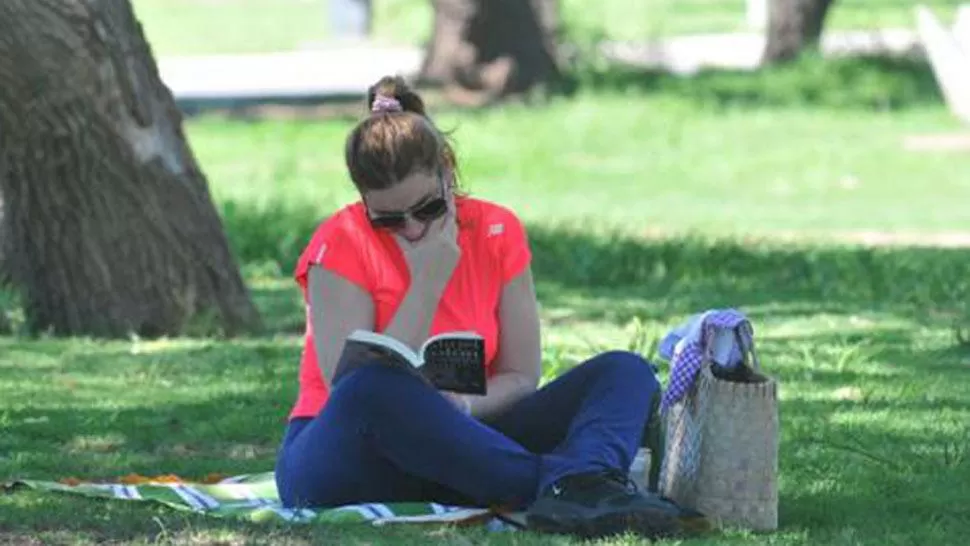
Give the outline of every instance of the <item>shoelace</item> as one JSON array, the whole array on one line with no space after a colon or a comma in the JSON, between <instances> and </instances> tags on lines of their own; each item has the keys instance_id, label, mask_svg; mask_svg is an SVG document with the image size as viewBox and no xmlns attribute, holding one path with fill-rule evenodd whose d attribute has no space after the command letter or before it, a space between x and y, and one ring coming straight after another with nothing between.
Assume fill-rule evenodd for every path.
<instances>
[{"instance_id":1,"label":"shoelace","mask_svg":"<svg viewBox=\"0 0 970 546\"><path fill-rule=\"evenodd\" d=\"M621 486L629 494L637 494L641 492L638 485L631 479L627 473L615 469L613 470L605 470L599 474L608 480ZM584 488L595 486L593 482L585 481L581 483L569 484L564 488L562 483L556 483L551 486L551 492L557 496L563 494L565 488L571 489L575 487Z\"/></svg>"},{"instance_id":2,"label":"shoelace","mask_svg":"<svg viewBox=\"0 0 970 546\"><path fill-rule=\"evenodd\" d=\"M639 487L634 480L631 479L627 473L617 470L609 470L603 473L607 478L621 485L630 493L639 493L641 492Z\"/></svg>"}]
</instances>

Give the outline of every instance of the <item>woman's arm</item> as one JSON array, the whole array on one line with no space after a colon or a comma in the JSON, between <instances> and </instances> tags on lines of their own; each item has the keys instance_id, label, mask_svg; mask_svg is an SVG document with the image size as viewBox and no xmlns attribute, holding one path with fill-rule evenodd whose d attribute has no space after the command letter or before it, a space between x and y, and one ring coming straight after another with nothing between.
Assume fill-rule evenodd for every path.
<instances>
[{"instance_id":1,"label":"woman's arm","mask_svg":"<svg viewBox=\"0 0 970 546\"><path fill-rule=\"evenodd\" d=\"M446 215L430 228L427 239L417 246L406 244L402 248L413 280L384 333L416 349L427 339L438 302L452 274L460 256L460 251L455 242L454 219ZM373 301L367 291L339 275L315 264L308 272L309 286L310 313L319 366L325 380L329 384L338 363L346 339L356 329L375 329L375 313Z\"/></svg>"},{"instance_id":2,"label":"woman's arm","mask_svg":"<svg viewBox=\"0 0 970 546\"><path fill-rule=\"evenodd\" d=\"M503 410L537 389L541 376L541 342L538 306L531 269L527 267L523 272L506 284L502 292L499 307L499 349L497 357L495 374L488 381L488 394L484 396L468 396L472 415L481 418L486 418Z\"/></svg>"},{"instance_id":3,"label":"woman's arm","mask_svg":"<svg viewBox=\"0 0 970 546\"><path fill-rule=\"evenodd\" d=\"M411 280L404 297L384 333L403 342L413 349L417 349L427 340L439 301L457 265L461 252L457 244L457 226L453 215L449 213L432 223L425 238L415 246L400 238L396 238L407 263Z\"/></svg>"},{"instance_id":4,"label":"woman's arm","mask_svg":"<svg viewBox=\"0 0 970 546\"><path fill-rule=\"evenodd\" d=\"M372 299L366 291L342 277L318 265L310 266L308 274L308 294L312 330L318 362L325 382L329 385L342 352L345 341L354 330L361 329L371 330L374 326L374 311Z\"/></svg>"}]
</instances>

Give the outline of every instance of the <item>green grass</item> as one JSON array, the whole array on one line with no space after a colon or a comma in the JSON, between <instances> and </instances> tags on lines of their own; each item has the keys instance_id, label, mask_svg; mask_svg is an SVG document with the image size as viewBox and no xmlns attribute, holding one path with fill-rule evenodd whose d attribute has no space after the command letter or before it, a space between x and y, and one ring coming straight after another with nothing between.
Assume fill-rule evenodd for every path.
<instances>
[{"instance_id":1,"label":"green grass","mask_svg":"<svg viewBox=\"0 0 970 546\"><path fill-rule=\"evenodd\" d=\"M781 530L762 536L734 533L689 544L854 545L961 544L970 528L965 499L970 476L970 348L958 344L952 327L970 315L970 253L965 249L887 247L863 248L827 242L860 230L928 237L939 230L969 232L970 155L902 151L905 135L955 130L923 68L859 61L820 64L808 59L796 67L753 76L713 73L695 79L594 72L582 74L580 92L545 106L442 113L440 124L455 129L465 180L473 193L513 206L528 222L544 325L544 367L548 379L605 347L643 348L688 314L713 306L738 306L754 320L763 364L782 384ZM229 341L184 338L109 342L0 336L0 479L112 478L132 472L200 477L210 473L244 473L271 470L285 415L293 401L303 316L298 295L287 274L316 221L352 197L340 159L349 120L233 121L210 116L190 120L187 129L270 332L266 336ZM66 544L456 544L564 544L563 540L526 534L488 535L475 531L416 529L375 530L353 525L291 527L218 521L140 504L19 492L0 496L0 542ZM631 538L603 544L636 544Z\"/></svg>"},{"instance_id":2,"label":"green grass","mask_svg":"<svg viewBox=\"0 0 970 546\"><path fill-rule=\"evenodd\" d=\"M327 0L133 0L136 11L156 52L160 54L188 54L254 52L287 50L326 40L329 34ZM574 36L591 37L599 36L620 40L643 40L652 36L705 32L728 32L745 30L744 0L645 0L637 2L614 0L595 2L588 0L562 0L562 16L564 24ZM420 44L430 35L433 15L430 0L381 0L375 2L374 37L383 43ZM914 4L901 0L839 0L832 10L829 29L856 29L894 27L914 28ZM927 2L946 21L951 20L958 0L931 0Z\"/></svg>"},{"instance_id":3,"label":"green grass","mask_svg":"<svg viewBox=\"0 0 970 546\"><path fill-rule=\"evenodd\" d=\"M691 230L764 234L785 230L822 234L869 229L887 231L937 231L970 228L970 221L963 203L970 196L969 157L938 157L902 152L902 141L907 132L917 133L942 120L940 114L879 115L846 119L841 112L805 112L740 111L701 115L651 99L595 99L556 104L539 116L539 124L527 134L516 132L528 111L514 108L476 120L443 116L442 125L460 127L457 135L469 189L480 196L503 199L530 220L558 223L604 222L639 232ZM222 153L207 145L215 142L260 154L265 162L252 164L222 162L210 172L215 179L233 182L214 186L219 197L250 201L272 179L277 191L261 197L294 202L302 195L322 209L354 197L342 171L342 157L324 150L339 150L349 124L270 122L256 126L210 120L196 124L193 137L199 144L201 160L213 162ZM933 192L926 191L926 168L934 164ZM584 193L591 181L609 190ZM940 205L941 194L952 199Z\"/></svg>"},{"instance_id":4,"label":"green grass","mask_svg":"<svg viewBox=\"0 0 970 546\"><path fill-rule=\"evenodd\" d=\"M602 347L623 346L634 338L633 317L653 336L702 305L740 304L757 324L763 363L782 383L781 531L763 538L735 534L695 544L952 544L968 530L962 495L970 477L970 389L966 383L970 354L955 347L944 314L953 286L970 261L963 251L890 250L874 254L836 249L812 252L704 246L681 240L658 246L631 239L611 246L593 237L558 238L537 229L537 245L548 250L537 263L546 332L546 369L549 377ZM285 332L299 323L299 306L290 283L253 274L249 277L262 307L280 334L270 338L225 342L181 339L152 342L36 341L0 338L0 454L0 478L114 477L131 472L147 474L171 472L191 477L214 472L244 473L270 469L282 429L281 419L293 398L298 340ZM135 543L270 543L335 540L351 543L419 544L434 537L446 543L551 544L553 540L412 529L390 532L343 526L289 528L208 520L149 506L21 492L0 497L0 530L22 536L39 535L56 543L131 541ZM585 252L611 261L564 273L556 259ZM670 276L632 268L614 271L609 264L666 264ZM876 283L866 270L896 274Z\"/></svg>"},{"instance_id":5,"label":"green grass","mask_svg":"<svg viewBox=\"0 0 970 546\"><path fill-rule=\"evenodd\" d=\"M584 90L540 108L516 106L477 112L442 111L437 124L452 131L462 163L463 182L475 194L513 206L527 221L557 227L650 236L690 234L767 237L791 234L800 238L828 239L872 231L898 236L927 237L939 232L970 232L970 218L964 205L970 198L970 156L964 154L904 151L906 136L955 130L960 126L942 108L932 75L926 67L860 60L823 63L809 59L797 66L754 76L715 72L691 79L666 76L616 73L583 75ZM208 117L192 121L190 136L218 201L225 203L230 232L245 232L250 214L263 214L257 232L237 237L237 248L248 261L275 260L288 269L317 219L354 196L343 166L342 144L354 119L250 122Z\"/></svg>"}]
</instances>

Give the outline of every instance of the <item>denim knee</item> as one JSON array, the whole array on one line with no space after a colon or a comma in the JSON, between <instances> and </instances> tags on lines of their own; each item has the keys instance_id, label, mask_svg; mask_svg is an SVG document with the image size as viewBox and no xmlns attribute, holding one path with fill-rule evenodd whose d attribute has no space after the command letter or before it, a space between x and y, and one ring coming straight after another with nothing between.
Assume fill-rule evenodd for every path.
<instances>
[{"instance_id":1,"label":"denim knee","mask_svg":"<svg viewBox=\"0 0 970 546\"><path fill-rule=\"evenodd\" d=\"M339 384L334 387L333 392L340 391L354 392L362 389L370 393L392 387L404 377L408 377L410 374L394 367L377 362L366 364L352 371L340 380Z\"/></svg>"},{"instance_id":2,"label":"denim knee","mask_svg":"<svg viewBox=\"0 0 970 546\"><path fill-rule=\"evenodd\" d=\"M647 385L658 390L660 386L656 373L658 368L636 352L621 350L612 350L598 354L584 364L593 368L595 373L615 376L617 380Z\"/></svg>"},{"instance_id":3,"label":"denim knee","mask_svg":"<svg viewBox=\"0 0 970 546\"><path fill-rule=\"evenodd\" d=\"M395 411L393 401L400 398L401 389L413 388L412 381L424 385L423 381L407 371L378 363L362 366L343 377L331 391L327 404L333 404L342 408L353 407L355 414L386 411Z\"/></svg>"}]
</instances>

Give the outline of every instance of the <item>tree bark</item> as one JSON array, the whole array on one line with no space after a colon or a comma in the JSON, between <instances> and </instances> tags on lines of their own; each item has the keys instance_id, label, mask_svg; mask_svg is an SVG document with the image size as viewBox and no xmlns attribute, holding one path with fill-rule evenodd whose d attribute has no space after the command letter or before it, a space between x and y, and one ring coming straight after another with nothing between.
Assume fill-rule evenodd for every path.
<instances>
[{"instance_id":1,"label":"tree bark","mask_svg":"<svg viewBox=\"0 0 970 546\"><path fill-rule=\"evenodd\" d=\"M453 87L498 97L525 92L560 75L557 48L558 20L558 0L433 0L435 18L433 35L421 70L420 79L422 83Z\"/></svg>"},{"instance_id":2,"label":"tree bark","mask_svg":"<svg viewBox=\"0 0 970 546\"><path fill-rule=\"evenodd\" d=\"M9 239L6 235L4 227L4 203L2 194L0 194L0 290L2 290L9 284L10 280L8 268L6 266L6 258L9 254L8 243L9 245Z\"/></svg>"},{"instance_id":3,"label":"tree bark","mask_svg":"<svg viewBox=\"0 0 970 546\"><path fill-rule=\"evenodd\" d=\"M9 289L9 277L5 266L6 246L7 239L4 235L3 222L4 213L3 210L3 198L0 194L0 335L6 335L11 334L13 329L8 317L6 308L2 301L4 292Z\"/></svg>"},{"instance_id":4,"label":"tree bark","mask_svg":"<svg viewBox=\"0 0 970 546\"><path fill-rule=\"evenodd\" d=\"M764 64L778 64L796 59L804 50L817 46L821 39L826 16L834 0L769 0L768 10L769 19L767 33L767 41L763 59Z\"/></svg>"},{"instance_id":5,"label":"tree bark","mask_svg":"<svg viewBox=\"0 0 970 546\"><path fill-rule=\"evenodd\" d=\"M184 137L181 116L168 89L161 82L153 56L128 0L1 0L0 5L0 194L5 199L2 231L8 238L7 267L14 285L22 292L28 329L61 335L124 336L135 334L147 337L182 333L197 327L217 328L229 336L259 329L260 320L230 249L205 180Z\"/></svg>"}]
</instances>

